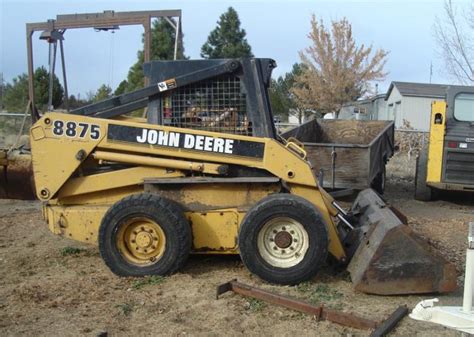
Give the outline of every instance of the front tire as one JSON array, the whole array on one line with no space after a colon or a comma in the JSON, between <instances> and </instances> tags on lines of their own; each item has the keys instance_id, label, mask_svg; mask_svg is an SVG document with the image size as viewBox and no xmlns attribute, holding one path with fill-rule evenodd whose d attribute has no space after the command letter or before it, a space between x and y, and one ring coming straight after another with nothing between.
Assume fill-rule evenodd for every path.
<instances>
[{"instance_id":1,"label":"front tire","mask_svg":"<svg viewBox=\"0 0 474 337\"><path fill-rule=\"evenodd\" d=\"M105 263L116 275L125 276L166 275L174 273L184 265L190 253L192 242L191 228L179 206L174 202L154 194L143 193L129 196L115 203L106 213L99 228L99 251Z\"/></svg>"},{"instance_id":2,"label":"front tire","mask_svg":"<svg viewBox=\"0 0 474 337\"><path fill-rule=\"evenodd\" d=\"M314 277L326 260L328 245L328 235L327 228L318 210L309 202L301 197L289 194L275 194L265 198L255 205L246 215L240 227L239 240L240 254L244 264L250 271L266 281L273 283L292 285L306 281Z\"/></svg>"}]
</instances>

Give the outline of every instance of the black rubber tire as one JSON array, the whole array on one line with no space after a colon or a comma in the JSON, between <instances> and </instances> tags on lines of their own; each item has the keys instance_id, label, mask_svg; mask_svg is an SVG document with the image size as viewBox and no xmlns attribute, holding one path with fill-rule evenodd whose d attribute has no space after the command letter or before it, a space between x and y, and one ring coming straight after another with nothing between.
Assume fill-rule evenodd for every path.
<instances>
[{"instance_id":1,"label":"black rubber tire","mask_svg":"<svg viewBox=\"0 0 474 337\"><path fill-rule=\"evenodd\" d=\"M250 271L266 281L277 284L292 285L309 280L315 276L327 259L328 251L328 231L325 223L320 213L313 204L301 197L289 194L274 194L263 199L254 206L246 215L241 224L238 238L240 253L243 263ZM305 255L301 262L294 266L287 268L283 268L272 266L263 259L258 250L258 234L267 221L277 217L288 217L296 220L303 226L307 233L309 238L309 245Z\"/></svg>"},{"instance_id":2,"label":"black rubber tire","mask_svg":"<svg viewBox=\"0 0 474 337\"><path fill-rule=\"evenodd\" d=\"M422 149L419 155L416 160L415 185L415 191L414 196L415 200L424 201L431 201L433 197L433 192L431 188L426 184L427 176L427 149Z\"/></svg>"},{"instance_id":3,"label":"black rubber tire","mask_svg":"<svg viewBox=\"0 0 474 337\"><path fill-rule=\"evenodd\" d=\"M386 168L384 163L383 168L381 173L380 171L374 179L371 185L371 188L375 190L378 194L383 195L384 193L386 181Z\"/></svg>"},{"instance_id":4,"label":"black rubber tire","mask_svg":"<svg viewBox=\"0 0 474 337\"><path fill-rule=\"evenodd\" d=\"M185 217L183 212L178 204L155 194L147 193L143 193L129 196L115 203L107 212L102 220L99 230L99 251L105 263L113 273L120 276L169 275L179 270L186 262L192 247L192 232L191 227ZM118 232L121 225L128 219L135 216L145 217L155 221L162 229L166 237L166 242L163 255L156 263L149 265L141 266L128 262L122 255L117 247L116 238Z\"/></svg>"}]
</instances>

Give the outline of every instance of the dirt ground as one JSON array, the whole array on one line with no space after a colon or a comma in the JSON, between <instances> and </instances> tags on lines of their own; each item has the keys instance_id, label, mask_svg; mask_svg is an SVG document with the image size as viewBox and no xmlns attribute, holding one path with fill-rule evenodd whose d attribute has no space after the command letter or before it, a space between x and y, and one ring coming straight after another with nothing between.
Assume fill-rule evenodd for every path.
<instances>
[{"instance_id":1,"label":"dirt ground","mask_svg":"<svg viewBox=\"0 0 474 337\"><path fill-rule=\"evenodd\" d=\"M355 292L346 274L334 274L330 268L322 271L313 281L294 287L268 285L250 274L244 267L238 257L206 256L192 256L184 270L167 278L153 277L141 279L115 277L102 263L97 247L85 245L56 236L49 232L41 217L39 202L1 200L0 205L0 336L28 335L41 336L59 335L63 336L132 335L218 336L223 335L335 336L345 335L366 336L370 332L347 328L328 322L316 322L313 317L229 293L215 300L216 285L235 278L246 283L313 302L322 302L329 307L355 313L368 318L383 319L399 306L406 304L411 310L418 301L433 296L371 296ZM444 194L442 200L426 203L413 200L412 161L394 158L388 166L388 179L385 198L408 216L411 227L424 236L463 272L468 220L474 221L474 199L468 195ZM406 317L393 332L392 336L460 336L460 334L436 325L415 321ZM459 290L454 293L440 298L442 305L461 305L463 291ZM459 285L463 281L460 274Z\"/></svg>"}]
</instances>

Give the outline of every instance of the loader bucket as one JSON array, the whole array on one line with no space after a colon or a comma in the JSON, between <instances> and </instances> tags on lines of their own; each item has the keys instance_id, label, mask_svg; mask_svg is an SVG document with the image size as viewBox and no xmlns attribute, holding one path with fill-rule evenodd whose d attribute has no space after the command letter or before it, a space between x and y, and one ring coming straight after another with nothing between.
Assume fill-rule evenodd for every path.
<instances>
[{"instance_id":1,"label":"loader bucket","mask_svg":"<svg viewBox=\"0 0 474 337\"><path fill-rule=\"evenodd\" d=\"M352 207L353 215L359 220L359 226L356 230L357 235L352 235L351 239L359 242L348 267L355 289L365 293L383 295L418 294L425 293L443 293L453 291L457 287L455 266L447 261L426 241L410 229L403 220L398 211L394 211L371 189L360 192Z\"/></svg>"},{"instance_id":2,"label":"loader bucket","mask_svg":"<svg viewBox=\"0 0 474 337\"><path fill-rule=\"evenodd\" d=\"M0 149L0 199L10 199L31 200L35 199L31 154L20 150L9 151Z\"/></svg>"}]
</instances>

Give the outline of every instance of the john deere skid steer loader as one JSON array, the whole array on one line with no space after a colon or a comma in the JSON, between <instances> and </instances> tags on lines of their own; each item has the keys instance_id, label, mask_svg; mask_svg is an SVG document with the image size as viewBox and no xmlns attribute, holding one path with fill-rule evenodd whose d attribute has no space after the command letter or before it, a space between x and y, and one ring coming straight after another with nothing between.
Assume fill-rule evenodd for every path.
<instances>
[{"instance_id":1,"label":"john deere skid steer loader","mask_svg":"<svg viewBox=\"0 0 474 337\"><path fill-rule=\"evenodd\" d=\"M451 291L457 286L454 267L435 253L403 223L403 216L393 211L372 189L361 192L351 209L346 212L318 185L303 147L294 140L283 141L276 134L267 91L275 62L270 59L224 59L216 60L156 61L145 64L144 71L152 84L142 89L78 109L69 114L47 113L31 127L32 158L37 197L44 202L43 212L51 231L69 238L98 245L103 260L114 273L121 276L164 275L178 271L185 263L190 253L213 254L239 254L248 269L266 281L282 284L295 284L312 278L331 255L334 260L347 265L356 289L374 294L395 294ZM147 107L147 119L129 117L124 114Z\"/></svg>"}]
</instances>

